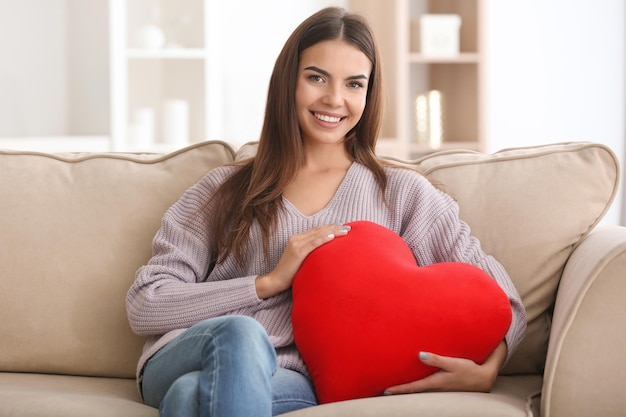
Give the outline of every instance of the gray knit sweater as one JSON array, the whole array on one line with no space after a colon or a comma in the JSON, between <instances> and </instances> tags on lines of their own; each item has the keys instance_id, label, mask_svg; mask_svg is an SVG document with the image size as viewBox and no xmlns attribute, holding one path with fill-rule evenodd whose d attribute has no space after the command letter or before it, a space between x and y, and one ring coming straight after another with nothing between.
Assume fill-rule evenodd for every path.
<instances>
[{"instance_id":1,"label":"gray knit sweater","mask_svg":"<svg viewBox=\"0 0 626 417\"><path fill-rule=\"evenodd\" d=\"M211 213L200 214L200 209L224 180L237 168L229 166L214 169L186 192L164 215L161 227L153 241L153 256L148 264L138 270L135 281L127 294L127 312L132 329L138 334L151 336L146 344L138 365L138 376L151 355L192 325L206 319L223 315L244 315L253 317L263 325L277 351L279 366L307 373L306 368L294 344L291 322L291 292L287 291L265 300L258 299L255 288L255 278L272 270L278 262L290 236L318 225L369 219L398 233L411 248L419 265L451 261L474 264L489 273L510 297L514 319L506 336L509 357L523 338L526 325L525 311L517 291L501 264L483 252L477 239L471 236L469 227L459 219L458 205L451 197L435 188L421 175L408 169L386 168L389 180L386 196L389 205L384 204L377 184L371 172L360 163L353 163L334 196L326 207L312 216L304 216L288 200L284 199L285 210L280 213L268 256L264 253L260 229L252 226L247 263L239 264L232 257L209 271L210 249L207 223Z\"/></svg>"}]
</instances>

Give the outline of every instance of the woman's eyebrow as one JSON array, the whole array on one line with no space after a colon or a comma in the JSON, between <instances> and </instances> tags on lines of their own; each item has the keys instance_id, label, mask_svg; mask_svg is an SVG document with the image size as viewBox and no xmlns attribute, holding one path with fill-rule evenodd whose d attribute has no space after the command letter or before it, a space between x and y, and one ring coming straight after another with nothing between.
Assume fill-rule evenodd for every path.
<instances>
[{"instance_id":1,"label":"woman's eyebrow","mask_svg":"<svg viewBox=\"0 0 626 417\"><path fill-rule=\"evenodd\" d=\"M303 69L305 70L309 70L317 72L325 76L330 77L330 73L318 67L314 66L309 66Z\"/></svg>"},{"instance_id":2,"label":"woman's eyebrow","mask_svg":"<svg viewBox=\"0 0 626 417\"><path fill-rule=\"evenodd\" d=\"M328 77L332 76L328 72L318 67L314 66L309 66L303 69L305 70L309 70L317 72L327 77ZM362 74L361 75L357 75L351 76L346 78L346 80L352 80L363 79L367 80L369 78L368 77Z\"/></svg>"}]
</instances>

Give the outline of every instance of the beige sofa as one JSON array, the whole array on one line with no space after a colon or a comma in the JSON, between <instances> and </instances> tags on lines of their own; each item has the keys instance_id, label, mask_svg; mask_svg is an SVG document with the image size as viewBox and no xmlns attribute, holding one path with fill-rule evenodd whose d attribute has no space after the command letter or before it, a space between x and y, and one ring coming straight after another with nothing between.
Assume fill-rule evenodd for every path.
<instances>
[{"instance_id":1,"label":"beige sofa","mask_svg":"<svg viewBox=\"0 0 626 417\"><path fill-rule=\"evenodd\" d=\"M226 143L206 141L169 155L75 154L50 155L24 152L0 152L0 345L0 416L56 416L71 417L110 416L157 416L157 410L141 404L133 375L144 339L130 332L123 301L136 269L150 257L150 242L159 225L162 214L186 189L210 169L255 151L247 145L237 153ZM546 417L626 416L626 397L622 392L626 374L626 227L595 227L615 197L619 175L618 163L613 153L604 146L588 143L571 143L502 151L493 155L456 151L440 152L412 162L459 201L462 215L487 249L506 266L524 300L529 316L528 331L522 346L507 366L491 394L433 393L367 399L320 406L288 414L293 417L336 416L525 416L541 414Z\"/></svg>"}]
</instances>

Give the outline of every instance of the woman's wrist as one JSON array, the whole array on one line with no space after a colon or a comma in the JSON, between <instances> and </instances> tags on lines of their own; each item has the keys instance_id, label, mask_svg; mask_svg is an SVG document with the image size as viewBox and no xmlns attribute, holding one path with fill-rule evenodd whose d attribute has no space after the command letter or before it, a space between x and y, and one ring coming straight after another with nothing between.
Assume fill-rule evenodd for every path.
<instances>
[{"instance_id":1,"label":"woman's wrist","mask_svg":"<svg viewBox=\"0 0 626 417\"><path fill-rule=\"evenodd\" d=\"M503 340L496 348L488 358L484 365L486 365L489 367L491 380L490 383L491 387L492 387L506 359L508 350L506 343Z\"/></svg>"},{"instance_id":2,"label":"woman's wrist","mask_svg":"<svg viewBox=\"0 0 626 417\"><path fill-rule=\"evenodd\" d=\"M258 299L264 299L270 297L270 288L268 277L267 275L259 275L255 280L255 286Z\"/></svg>"},{"instance_id":3,"label":"woman's wrist","mask_svg":"<svg viewBox=\"0 0 626 417\"><path fill-rule=\"evenodd\" d=\"M261 275L256 278L255 283L257 295L258 299L266 299L278 294L286 289L279 286L278 281L270 274Z\"/></svg>"},{"instance_id":4,"label":"woman's wrist","mask_svg":"<svg viewBox=\"0 0 626 417\"><path fill-rule=\"evenodd\" d=\"M499 370L505 362L507 356L508 350L506 343L503 340L496 348L487 360L493 361L495 367Z\"/></svg>"}]
</instances>

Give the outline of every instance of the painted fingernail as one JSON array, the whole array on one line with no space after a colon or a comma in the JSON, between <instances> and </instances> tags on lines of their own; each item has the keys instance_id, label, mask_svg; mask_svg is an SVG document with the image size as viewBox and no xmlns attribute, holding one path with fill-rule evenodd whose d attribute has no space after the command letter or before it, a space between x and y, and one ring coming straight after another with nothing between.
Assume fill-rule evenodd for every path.
<instances>
[{"instance_id":1,"label":"painted fingernail","mask_svg":"<svg viewBox=\"0 0 626 417\"><path fill-rule=\"evenodd\" d=\"M384 397L385 396L389 396L394 394L393 393L387 390L383 392Z\"/></svg>"},{"instance_id":2,"label":"painted fingernail","mask_svg":"<svg viewBox=\"0 0 626 417\"><path fill-rule=\"evenodd\" d=\"M348 231L351 230L351 226L347 225L343 225L342 228L342 230Z\"/></svg>"},{"instance_id":3,"label":"painted fingernail","mask_svg":"<svg viewBox=\"0 0 626 417\"><path fill-rule=\"evenodd\" d=\"M420 360L427 360L429 358L429 354L425 352L419 352L419 356Z\"/></svg>"}]
</instances>

